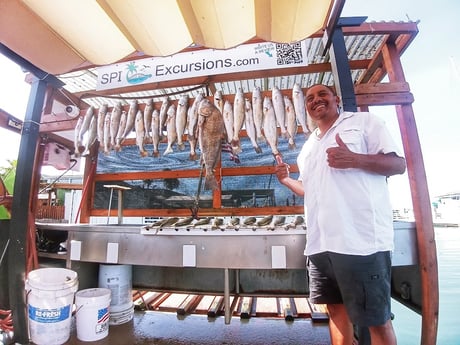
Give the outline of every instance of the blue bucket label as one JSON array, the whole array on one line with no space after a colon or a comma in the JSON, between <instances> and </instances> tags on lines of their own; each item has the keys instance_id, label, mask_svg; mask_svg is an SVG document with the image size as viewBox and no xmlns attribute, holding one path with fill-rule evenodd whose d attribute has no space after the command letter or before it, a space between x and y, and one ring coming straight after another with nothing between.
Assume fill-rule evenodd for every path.
<instances>
[{"instance_id":1,"label":"blue bucket label","mask_svg":"<svg viewBox=\"0 0 460 345\"><path fill-rule=\"evenodd\" d=\"M29 305L28 310L29 319L37 322L44 323L54 323L58 322L63 321L69 318L70 312L70 305L65 306L60 308L46 309L39 308Z\"/></svg>"}]
</instances>

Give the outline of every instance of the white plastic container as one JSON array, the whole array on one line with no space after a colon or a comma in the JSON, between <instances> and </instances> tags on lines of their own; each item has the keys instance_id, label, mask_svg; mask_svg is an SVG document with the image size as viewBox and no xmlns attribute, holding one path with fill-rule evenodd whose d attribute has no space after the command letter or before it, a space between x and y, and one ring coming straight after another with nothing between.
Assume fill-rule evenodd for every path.
<instances>
[{"instance_id":1,"label":"white plastic container","mask_svg":"<svg viewBox=\"0 0 460 345\"><path fill-rule=\"evenodd\" d=\"M92 288L79 291L75 294L76 314L76 324L77 338L82 341L96 341L104 338L108 335L109 327L109 309L111 297L111 290L104 288Z\"/></svg>"},{"instance_id":2,"label":"white plastic container","mask_svg":"<svg viewBox=\"0 0 460 345\"><path fill-rule=\"evenodd\" d=\"M116 325L128 322L133 318L134 313L132 295L132 265L119 265L101 264L99 267L99 281L98 286L101 288L107 288L111 290L110 315L109 325Z\"/></svg>"},{"instance_id":3,"label":"white plastic container","mask_svg":"<svg viewBox=\"0 0 460 345\"><path fill-rule=\"evenodd\" d=\"M75 293L78 289L78 278L77 273L71 270L62 268L42 268L29 272L25 284L27 303L29 327L29 334L32 342L38 345L59 345L64 343L70 338L71 320L71 314Z\"/></svg>"}]
</instances>

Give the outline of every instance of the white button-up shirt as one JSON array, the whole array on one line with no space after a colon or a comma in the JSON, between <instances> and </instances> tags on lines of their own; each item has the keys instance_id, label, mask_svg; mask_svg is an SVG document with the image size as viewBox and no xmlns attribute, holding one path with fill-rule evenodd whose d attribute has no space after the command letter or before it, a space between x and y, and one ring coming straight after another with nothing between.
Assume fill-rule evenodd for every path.
<instances>
[{"instance_id":1,"label":"white button-up shirt","mask_svg":"<svg viewBox=\"0 0 460 345\"><path fill-rule=\"evenodd\" d=\"M364 112L355 113L345 112L340 115L335 123L320 139L315 131L304 145L297 159L300 174L299 178L303 183L305 194L304 204L307 221L307 240L305 256L327 251L345 254L367 255L380 251L393 250L393 234L392 213L386 177L378 174L358 169L339 169L328 167L326 149L337 145L335 137L337 133L352 152L367 154L388 153L393 152L401 156L397 147L389 132L381 119L372 114Z\"/></svg>"}]
</instances>

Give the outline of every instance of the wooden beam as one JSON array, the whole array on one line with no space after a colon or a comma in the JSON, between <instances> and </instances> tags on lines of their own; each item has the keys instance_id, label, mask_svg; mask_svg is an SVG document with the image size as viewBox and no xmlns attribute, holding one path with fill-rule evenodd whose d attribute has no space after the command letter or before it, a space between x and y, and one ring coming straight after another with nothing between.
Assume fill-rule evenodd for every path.
<instances>
[{"instance_id":1,"label":"wooden beam","mask_svg":"<svg viewBox=\"0 0 460 345\"><path fill-rule=\"evenodd\" d=\"M23 121L15 117L2 109L0 109L0 127L4 128L16 133L20 134L22 129L23 123Z\"/></svg>"},{"instance_id":2,"label":"wooden beam","mask_svg":"<svg viewBox=\"0 0 460 345\"><path fill-rule=\"evenodd\" d=\"M405 92L403 93L388 93L370 94L366 94L356 95L357 106L378 106L391 105L412 104L414 101L414 96L409 92Z\"/></svg>"},{"instance_id":3,"label":"wooden beam","mask_svg":"<svg viewBox=\"0 0 460 345\"><path fill-rule=\"evenodd\" d=\"M439 309L439 292L438 279L437 256L430 200L422 152L416 126L414 113L411 104L397 105L396 109L406 160L415 219L418 250L418 260L420 268L421 282L422 315L421 340L421 345L436 345ZM382 51L390 82L405 82L403 70L399 57L396 45L391 43L386 45Z\"/></svg>"}]
</instances>

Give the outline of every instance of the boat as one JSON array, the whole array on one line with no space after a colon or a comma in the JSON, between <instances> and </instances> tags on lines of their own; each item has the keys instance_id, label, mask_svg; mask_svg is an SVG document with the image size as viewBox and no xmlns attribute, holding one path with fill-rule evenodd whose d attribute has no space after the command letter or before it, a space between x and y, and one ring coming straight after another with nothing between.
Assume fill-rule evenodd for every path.
<instances>
[{"instance_id":1,"label":"boat","mask_svg":"<svg viewBox=\"0 0 460 345\"><path fill-rule=\"evenodd\" d=\"M118 8L122 3L107 3L101 14L115 28L123 23L123 30L114 30L121 43L100 50L97 22L88 23L91 33L78 42L73 22L96 9L55 3L53 9L33 3L4 1L0 21L0 52L27 70L31 93L24 122L20 124L21 136L11 220L1 222L2 233L14 228L0 244L8 251L8 274L2 269L2 290L8 292L14 327L14 341L21 343L29 342L24 288L26 275L42 263L69 268L79 273L81 289L97 286L97 268L100 263L132 264L135 288L223 294L228 312L230 295L307 296L303 250L305 231L301 226L289 230L283 224L268 228L252 225L268 216L284 216L287 223L303 213L303 203L289 195L278 196L281 190L273 179L274 165L271 151L228 156L223 154L215 170L219 188L211 191L202 189L203 172L199 164L188 161L189 153L178 150L156 161L151 157L140 158L134 135L129 134L123 142L121 152L100 152L98 140L89 144L84 158L74 142L75 129L90 111L99 112L106 103L109 113L122 101L120 111L130 112L131 100L137 100L139 109L145 111L147 98L152 100L159 111L166 95L172 104L178 104L180 94L187 94L190 107L199 94L211 100L216 91L223 90L225 99L233 102L239 87L249 99L254 85L261 86L262 95L269 96L274 86L279 86L283 95L291 97L294 84L299 83L303 91L314 82L337 85L344 111L367 110L369 106L394 105L399 122L413 203L414 221L394 223L396 248L392 276L392 297L421 315L421 345L436 345L439 302L436 249L431 208L422 153L412 104L414 99L404 73L400 58L418 34L417 21L367 23L365 17L340 18L344 1L336 0L299 15L305 23L314 18L320 24L307 28L302 37L276 36L276 28L258 28L258 35L237 37L234 26L229 28L232 40L222 42L200 22L208 12L207 8L176 8L178 13L187 13L180 20L189 30L201 28L184 38L172 33L156 33L158 46L150 45L132 23L132 9ZM37 196L45 151L50 144L60 145L60 156L79 161L84 167L79 206L69 224L36 220ZM62 258L35 254L35 232L66 233L68 253ZM209 220L206 224L193 227L155 226L149 222L190 217ZM225 225L236 217L247 223L237 228L212 227L212 219L222 218ZM272 58L276 53L280 59L279 64L259 67L250 64L263 58ZM139 195L155 195L146 208L138 205ZM287 15L292 8L284 1L276 11ZM279 142L287 160L297 154L282 147L287 143ZM241 143L248 146L248 131L241 130ZM134 82L122 77L128 73L139 77ZM173 10L156 8L157 13L171 14ZM238 69L225 65L238 60ZM157 193L161 188L181 192ZM152 7L136 13L154 13ZM2 120L13 116L1 111ZM190 23L191 13L202 13L196 17ZM163 46L159 46L162 36L167 36ZM298 170L294 163L290 171L295 174ZM226 313L225 320L229 324L232 316ZM242 165L235 164L236 158L244 160ZM8 121L1 121L2 126L8 128ZM298 135L304 135L299 125Z\"/></svg>"}]
</instances>

